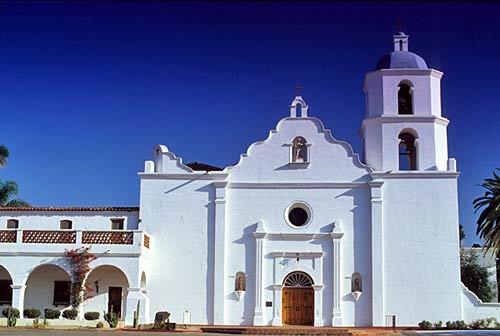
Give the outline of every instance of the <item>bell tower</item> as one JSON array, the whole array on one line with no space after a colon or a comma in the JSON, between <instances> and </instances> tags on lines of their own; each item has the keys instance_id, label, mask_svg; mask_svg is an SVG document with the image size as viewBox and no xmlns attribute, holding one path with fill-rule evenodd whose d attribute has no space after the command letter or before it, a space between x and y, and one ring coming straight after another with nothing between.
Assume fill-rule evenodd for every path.
<instances>
[{"instance_id":1,"label":"bell tower","mask_svg":"<svg viewBox=\"0 0 500 336\"><path fill-rule=\"evenodd\" d=\"M365 78L364 89L366 96L366 116L362 123L361 131L364 147L365 162L378 171L437 171L454 170L454 162L448 163L447 130L448 120L441 116L441 80L443 73L434 69L430 69L423 58L409 51L409 36L401 31L393 35L394 50L380 58L374 70L368 73Z\"/></svg>"}]
</instances>

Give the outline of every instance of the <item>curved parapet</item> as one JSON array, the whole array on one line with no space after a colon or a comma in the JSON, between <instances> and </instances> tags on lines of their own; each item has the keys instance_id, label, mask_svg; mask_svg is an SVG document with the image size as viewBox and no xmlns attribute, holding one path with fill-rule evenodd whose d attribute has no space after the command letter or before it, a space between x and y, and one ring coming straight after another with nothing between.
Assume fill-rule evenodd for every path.
<instances>
[{"instance_id":1,"label":"curved parapet","mask_svg":"<svg viewBox=\"0 0 500 336\"><path fill-rule=\"evenodd\" d=\"M164 145L158 145L155 146L153 153L154 162L146 161L145 172L151 171L148 172L161 173L192 173L194 170L182 163L182 158L178 157L172 152Z\"/></svg>"},{"instance_id":2,"label":"curved parapet","mask_svg":"<svg viewBox=\"0 0 500 336\"><path fill-rule=\"evenodd\" d=\"M277 125L276 130L271 130L267 139L251 144L246 153L241 155L237 165L225 167L224 172L230 173L230 180L266 180L271 181L292 178L296 179L304 178L308 180L315 179L323 181L330 180L347 182L356 181L364 182L363 177L374 170L362 162L351 146L346 142L335 139L329 129L325 129L324 125L319 119L312 117L288 117L280 120ZM305 139L307 143L307 159L298 163L293 160L293 141L297 136Z\"/></svg>"},{"instance_id":3,"label":"curved parapet","mask_svg":"<svg viewBox=\"0 0 500 336\"><path fill-rule=\"evenodd\" d=\"M476 294L471 291L461 282L462 309L462 319L468 322L479 319L494 317L498 319L500 318L500 303L486 303L479 299Z\"/></svg>"}]
</instances>

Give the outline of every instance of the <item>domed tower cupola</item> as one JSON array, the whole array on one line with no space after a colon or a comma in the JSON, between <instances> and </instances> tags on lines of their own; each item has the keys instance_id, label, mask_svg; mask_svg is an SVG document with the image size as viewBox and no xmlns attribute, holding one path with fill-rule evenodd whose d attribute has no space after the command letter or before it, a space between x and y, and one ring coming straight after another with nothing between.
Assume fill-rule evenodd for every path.
<instances>
[{"instance_id":1,"label":"domed tower cupola","mask_svg":"<svg viewBox=\"0 0 500 336\"><path fill-rule=\"evenodd\" d=\"M361 133L363 139L365 162L377 170L384 171L423 170L427 171L448 170L447 128L448 120L441 116L441 100L440 83L443 73L428 67L426 61L418 55L409 51L409 36L400 31L393 35L394 51L380 57L374 70L368 73L365 78L364 89L366 96L366 117L362 124Z\"/></svg>"},{"instance_id":2,"label":"domed tower cupola","mask_svg":"<svg viewBox=\"0 0 500 336\"><path fill-rule=\"evenodd\" d=\"M397 32L393 37L394 49L395 50L387 54L386 54L379 59L376 65L375 70L386 69L428 69L427 65L424 59L418 55L409 51L409 36L403 32Z\"/></svg>"}]
</instances>

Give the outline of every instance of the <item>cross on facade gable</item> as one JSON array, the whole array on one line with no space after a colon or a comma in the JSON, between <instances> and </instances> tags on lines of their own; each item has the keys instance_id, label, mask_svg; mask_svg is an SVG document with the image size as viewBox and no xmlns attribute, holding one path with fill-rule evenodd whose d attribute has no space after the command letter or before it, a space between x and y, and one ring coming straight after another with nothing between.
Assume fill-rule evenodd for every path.
<instances>
[{"instance_id":1,"label":"cross on facade gable","mask_svg":"<svg viewBox=\"0 0 500 336\"><path fill-rule=\"evenodd\" d=\"M159 146L157 146L156 151L156 155L158 155L158 157L161 153L161 147Z\"/></svg>"}]
</instances>

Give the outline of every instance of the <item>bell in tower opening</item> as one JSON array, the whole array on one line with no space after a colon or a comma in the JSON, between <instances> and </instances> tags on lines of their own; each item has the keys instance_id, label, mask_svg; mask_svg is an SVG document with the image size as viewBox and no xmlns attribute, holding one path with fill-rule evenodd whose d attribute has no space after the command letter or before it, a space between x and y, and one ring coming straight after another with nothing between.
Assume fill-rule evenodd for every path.
<instances>
[{"instance_id":1,"label":"bell in tower opening","mask_svg":"<svg viewBox=\"0 0 500 336\"><path fill-rule=\"evenodd\" d=\"M404 115L413 114L412 107L412 100L411 87L408 85L404 84L400 84L399 86L398 93L398 114L402 114Z\"/></svg>"}]
</instances>

